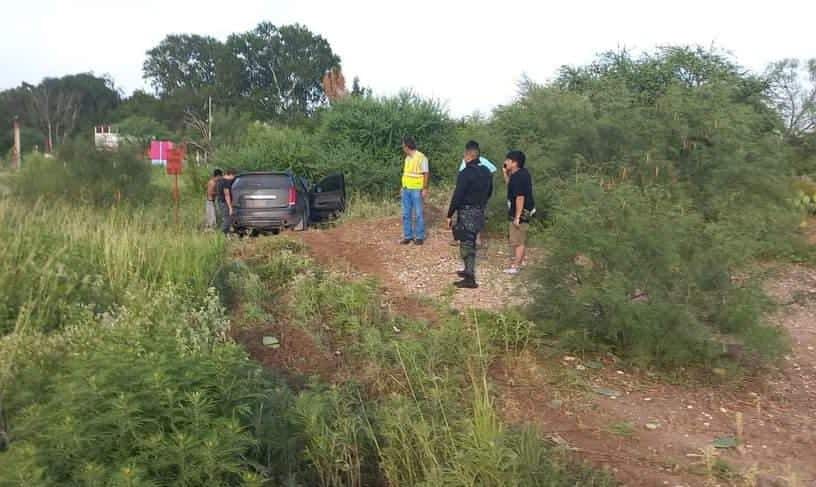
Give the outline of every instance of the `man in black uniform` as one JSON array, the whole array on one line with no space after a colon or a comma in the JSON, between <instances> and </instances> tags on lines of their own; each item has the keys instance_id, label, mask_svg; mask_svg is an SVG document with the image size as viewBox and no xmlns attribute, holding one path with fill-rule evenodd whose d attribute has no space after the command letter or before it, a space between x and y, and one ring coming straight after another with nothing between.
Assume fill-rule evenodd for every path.
<instances>
[{"instance_id":1,"label":"man in black uniform","mask_svg":"<svg viewBox=\"0 0 816 487\"><path fill-rule=\"evenodd\" d=\"M453 229L454 238L460 242L460 254L464 262L464 270L460 272L461 281L454 283L455 287L473 289L478 287L475 280L476 236L484 227L485 215L484 211L492 190L492 178L489 170L480 168L479 163L480 152L477 144L472 141L467 143L465 152L466 166L459 174L448 212L447 219L448 227ZM457 215L456 225L453 226L453 214Z\"/></svg>"}]
</instances>

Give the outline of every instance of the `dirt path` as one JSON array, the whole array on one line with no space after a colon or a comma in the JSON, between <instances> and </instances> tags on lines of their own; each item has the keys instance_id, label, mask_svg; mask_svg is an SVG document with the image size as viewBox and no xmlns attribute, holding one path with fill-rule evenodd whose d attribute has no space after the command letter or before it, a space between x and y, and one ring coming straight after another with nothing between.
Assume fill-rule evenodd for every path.
<instances>
[{"instance_id":1,"label":"dirt path","mask_svg":"<svg viewBox=\"0 0 816 487\"><path fill-rule=\"evenodd\" d=\"M505 241L488 241L488 248L480 251L477 267L477 278L481 288L474 290L456 290L451 284L458 279L455 273L462 268L457 247L451 245L451 232L444 227L444 215L437 208L428 208L427 213L428 235L424 245L398 245L401 238L401 222L399 218L350 221L329 229L308 231L300 235L312 254L320 263L349 272L375 276L381 281L396 311L412 316L428 317L427 305L422 305L423 300L443 301L460 310L472 308L499 310L509 304L519 304L524 293L517 290L521 282L502 272L510 260Z\"/></svg>"},{"instance_id":2,"label":"dirt path","mask_svg":"<svg viewBox=\"0 0 816 487\"><path fill-rule=\"evenodd\" d=\"M783 305L772 320L789 331L792 349L780 370L761 379L730 386L691 387L687 385L672 385L645 374L619 370L612 357L599 361L567 356L544 359L528 354L495 364L492 371L503 416L510 423L533 425L556 441L597 465L609 469L628 486L756 485L761 486L816 486L816 270L793 265L769 281L768 292ZM496 309L521 302L513 297L520 282L502 273L509 255L497 238L481 256L478 272L479 290L455 290L451 285L460 266L457 248L450 245L450 232L442 227L441 211L430 209L428 240L424 246L398 246L401 235L399 218L351 221L333 228L306 232L300 236L319 262L355 277L374 276L380 280L393 311L435 323L439 300L459 310L470 308ZM740 436L739 445L728 448L713 448L714 439Z\"/></svg>"}]
</instances>

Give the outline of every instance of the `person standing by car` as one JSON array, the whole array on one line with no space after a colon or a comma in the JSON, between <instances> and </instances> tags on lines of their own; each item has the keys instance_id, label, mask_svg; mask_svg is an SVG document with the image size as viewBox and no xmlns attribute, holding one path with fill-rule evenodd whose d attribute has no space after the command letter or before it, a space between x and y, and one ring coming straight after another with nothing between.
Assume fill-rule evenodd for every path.
<instances>
[{"instance_id":1,"label":"person standing by car","mask_svg":"<svg viewBox=\"0 0 816 487\"><path fill-rule=\"evenodd\" d=\"M215 169L211 178L208 180L206 190L205 217L205 228L208 230L212 230L216 228L217 224L216 200L218 183L223 176L223 172L219 169Z\"/></svg>"},{"instance_id":2,"label":"person standing by car","mask_svg":"<svg viewBox=\"0 0 816 487\"><path fill-rule=\"evenodd\" d=\"M474 289L478 287L475 278L476 254L476 240L478 233L484 228L484 210L487 204L492 188L491 174L487 169L479 167L479 151L478 144L469 142L466 147L465 156L467 162L465 169L458 174L456 186L450 204L447 215L447 226L453 230L454 238L460 242L460 255L464 264L464 269L458 273L462 280L453 284L458 288ZM453 223L454 213L458 217L454 227Z\"/></svg>"},{"instance_id":3,"label":"person standing by car","mask_svg":"<svg viewBox=\"0 0 816 487\"><path fill-rule=\"evenodd\" d=\"M429 179L429 165L427 157L417 149L416 141L412 137L406 136L402 142L402 147L405 154L401 193L402 201L403 231L403 238L400 243L404 245L412 243L423 245L426 235L423 207L423 200L427 198ZM414 215L417 219L414 226Z\"/></svg>"},{"instance_id":4,"label":"person standing by car","mask_svg":"<svg viewBox=\"0 0 816 487\"><path fill-rule=\"evenodd\" d=\"M512 275L517 274L524 262L526 251L526 242L530 220L536 211L534 201L531 175L525 167L526 157L524 153L514 149L507 154L503 167L503 173L507 186L507 196L510 222L509 227L509 241L513 257L513 263L505 272Z\"/></svg>"},{"instance_id":5,"label":"person standing by car","mask_svg":"<svg viewBox=\"0 0 816 487\"><path fill-rule=\"evenodd\" d=\"M221 212L222 217L221 228L222 232L226 235L230 233L232 226L232 216L234 212L231 190L231 187L236 174L236 169L228 169L217 185L217 199Z\"/></svg>"}]
</instances>

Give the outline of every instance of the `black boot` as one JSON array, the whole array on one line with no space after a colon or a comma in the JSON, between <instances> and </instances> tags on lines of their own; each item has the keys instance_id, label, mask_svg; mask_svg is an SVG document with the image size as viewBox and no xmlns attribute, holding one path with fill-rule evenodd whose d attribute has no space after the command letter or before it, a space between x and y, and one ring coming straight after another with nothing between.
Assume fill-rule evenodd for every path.
<instances>
[{"instance_id":1,"label":"black boot","mask_svg":"<svg viewBox=\"0 0 816 487\"><path fill-rule=\"evenodd\" d=\"M463 280L453 283L456 288L474 289L478 287L475 281L475 262L476 258L475 241L475 234L470 238L460 241L460 256L462 257L464 265L464 270L457 273Z\"/></svg>"},{"instance_id":2,"label":"black boot","mask_svg":"<svg viewBox=\"0 0 816 487\"><path fill-rule=\"evenodd\" d=\"M463 280L455 282L454 285L456 288L465 289L475 289L479 287L475 280L473 276L466 276Z\"/></svg>"}]
</instances>

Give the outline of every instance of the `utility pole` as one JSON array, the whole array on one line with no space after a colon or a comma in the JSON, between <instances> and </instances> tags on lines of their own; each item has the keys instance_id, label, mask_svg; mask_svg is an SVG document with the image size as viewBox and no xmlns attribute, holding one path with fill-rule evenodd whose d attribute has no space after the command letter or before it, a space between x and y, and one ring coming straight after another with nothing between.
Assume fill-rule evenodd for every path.
<instances>
[{"instance_id":1,"label":"utility pole","mask_svg":"<svg viewBox=\"0 0 816 487\"><path fill-rule=\"evenodd\" d=\"M205 163L207 163L208 155L209 151L212 150L212 96L208 96L208 142L207 146L208 148L208 152L205 156Z\"/></svg>"},{"instance_id":2,"label":"utility pole","mask_svg":"<svg viewBox=\"0 0 816 487\"><path fill-rule=\"evenodd\" d=\"M21 153L20 130L19 120L16 116L13 121L13 136L14 144L12 158L12 165L14 169L19 170L21 167Z\"/></svg>"}]
</instances>

